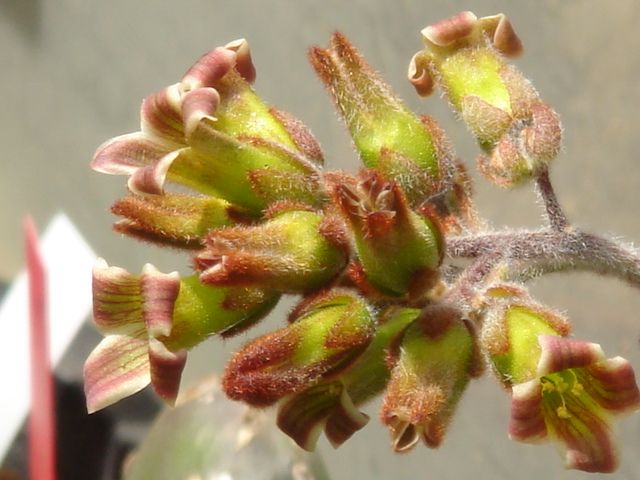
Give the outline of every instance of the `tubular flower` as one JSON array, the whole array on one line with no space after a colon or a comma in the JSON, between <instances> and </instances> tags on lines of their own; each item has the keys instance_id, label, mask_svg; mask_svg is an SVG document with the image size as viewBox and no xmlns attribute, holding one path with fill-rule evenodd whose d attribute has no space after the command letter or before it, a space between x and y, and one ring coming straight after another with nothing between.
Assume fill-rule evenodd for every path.
<instances>
[{"instance_id":1,"label":"tubular flower","mask_svg":"<svg viewBox=\"0 0 640 480\"><path fill-rule=\"evenodd\" d=\"M347 258L347 250L340 227L332 219L311 211L288 210L277 213L264 223L253 226L238 226L214 230L206 237L204 250L195 258L196 267L201 271L200 278L203 283L216 285L267 285L279 291L305 291L319 287L332 279L344 268Z\"/></svg>"},{"instance_id":2,"label":"tubular flower","mask_svg":"<svg viewBox=\"0 0 640 480\"><path fill-rule=\"evenodd\" d=\"M94 169L104 173L129 175L129 190L139 194L163 194L166 179L206 194L221 198L256 215L272 201L280 199L313 202L322 155L316 141L302 124L287 114L268 108L251 89L250 84L255 77L247 43L242 39L210 51L187 71L181 81L147 97L141 106L141 131L114 138L98 148L92 163Z\"/></svg>"},{"instance_id":3,"label":"tubular flower","mask_svg":"<svg viewBox=\"0 0 640 480\"><path fill-rule=\"evenodd\" d=\"M592 472L613 472L618 462L611 429L614 414L640 409L640 395L631 365L621 357L607 359L599 345L566 338L563 329L564 321L551 318L553 314L522 305L514 305L503 309L501 322L506 331L502 340L496 339L495 325L489 344L489 351L494 367L512 393L509 436L517 441L532 442L552 438L566 445L566 467Z\"/></svg>"},{"instance_id":4,"label":"tubular flower","mask_svg":"<svg viewBox=\"0 0 640 480\"><path fill-rule=\"evenodd\" d=\"M291 324L275 332L263 336L250 342L232 357L226 369L223 379L223 388L231 398L244 401L255 406L266 406L274 403L282 397L299 392L341 372L360 356L370 343L375 331L375 325L366 305L361 299L348 291L337 290L326 293L307 301L296 310L296 318Z\"/></svg>"},{"instance_id":5,"label":"tubular flower","mask_svg":"<svg viewBox=\"0 0 640 480\"><path fill-rule=\"evenodd\" d=\"M368 423L369 417L356 408L384 390L389 378L389 370L386 360L386 352L390 346L419 313L418 309L403 308L397 311L393 310L379 319L375 335L368 347L352 364L339 375L337 380L325 381L283 399L278 411L278 426L301 447L310 451L314 449L320 434L323 430L330 443L336 448Z\"/></svg>"},{"instance_id":6,"label":"tubular flower","mask_svg":"<svg viewBox=\"0 0 640 480\"><path fill-rule=\"evenodd\" d=\"M458 402L470 378L479 372L473 336L467 325L463 322L457 309L444 305L432 305L424 310L413 324L407 328L396 351L392 353L392 359L395 363L386 392L381 413L382 421L390 427L393 449L399 452L409 451L420 439L431 448L439 447Z\"/></svg>"},{"instance_id":7,"label":"tubular flower","mask_svg":"<svg viewBox=\"0 0 640 480\"><path fill-rule=\"evenodd\" d=\"M334 195L342 213L351 228L357 259L363 270L367 281L384 295L399 296L414 292L423 292L433 286L438 278L437 269L440 264L444 250L443 240L437 225L429 219L416 213L409 208L405 196L397 184L386 180L376 171L368 171L362 175L362 179L349 185L346 181L336 186Z\"/></svg>"},{"instance_id":8,"label":"tubular flower","mask_svg":"<svg viewBox=\"0 0 640 480\"><path fill-rule=\"evenodd\" d=\"M347 39L339 33L332 35L329 49L312 48L309 53L311 63L330 93L351 134L352 138L365 166L377 169L397 182L403 187L412 203L420 203L430 196L441 192L450 179L452 156L443 132L434 120L429 117L417 118L394 94L390 88L364 60Z\"/></svg>"},{"instance_id":9,"label":"tubular flower","mask_svg":"<svg viewBox=\"0 0 640 480\"><path fill-rule=\"evenodd\" d=\"M414 56L409 67L409 79L421 95L428 95L437 83L487 153L479 158L480 169L487 178L502 186L513 186L539 173L558 154L561 144L561 126L557 114L540 100L536 91L517 69L504 61L503 57L517 56L522 51L522 46L508 19L502 14L478 19L472 12L463 12L455 16L427 27L422 32L425 48Z\"/></svg>"},{"instance_id":10,"label":"tubular flower","mask_svg":"<svg viewBox=\"0 0 640 480\"><path fill-rule=\"evenodd\" d=\"M140 275L134 275L121 268L109 266L101 259L93 269L93 315L96 327L106 336L90 355L86 362L84 372L87 403L89 412L96 411L136 392L151 383L159 396L170 403L174 402L178 392L181 374L185 364L187 350L213 334L230 334L248 326L268 312L278 300L279 295L256 289L232 288L215 288L201 285L196 277L181 279L177 273L163 274L147 263Z\"/></svg>"}]
</instances>

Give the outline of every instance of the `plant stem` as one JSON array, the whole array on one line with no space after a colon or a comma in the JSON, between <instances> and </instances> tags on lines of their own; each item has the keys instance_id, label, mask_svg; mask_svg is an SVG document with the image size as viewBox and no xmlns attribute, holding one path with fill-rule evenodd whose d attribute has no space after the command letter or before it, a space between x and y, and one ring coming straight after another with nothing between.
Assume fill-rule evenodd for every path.
<instances>
[{"instance_id":1,"label":"plant stem","mask_svg":"<svg viewBox=\"0 0 640 480\"><path fill-rule=\"evenodd\" d=\"M635 287L640 288L640 256L636 250L615 241L577 230L564 230L548 229L539 231L528 231L502 232L449 238L447 245L447 255L452 258L478 258L496 251L505 252L509 259L510 276L525 279L552 272L574 270L583 270L616 277L627 282Z\"/></svg>"},{"instance_id":2,"label":"plant stem","mask_svg":"<svg viewBox=\"0 0 640 480\"><path fill-rule=\"evenodd\" d=\"M559 203L550 180L548 169L546 169L540 173L536 179L537 190L544 204L551 229L557 231L561 231L567 229L569 223L563 210Z\"/></svg>"}]
</instances>

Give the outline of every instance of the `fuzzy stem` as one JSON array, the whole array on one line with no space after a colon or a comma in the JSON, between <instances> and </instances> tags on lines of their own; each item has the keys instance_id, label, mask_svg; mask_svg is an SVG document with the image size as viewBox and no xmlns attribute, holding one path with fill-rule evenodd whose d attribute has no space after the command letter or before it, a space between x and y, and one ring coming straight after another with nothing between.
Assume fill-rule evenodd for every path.
<instances>
[{"instance_id":1,"label":"fuzzy stem","mask_svg":"<svg viewBox=\"0 0 640 480\"><path fill-rule=\"evenodd\" d=\"M548 169L544 169L538 176L536 179L536 184L538 193L544 203L547 215L551 229L557 231L566 230L569 225L569 223L563 210L559 203L550 180Z\"/></svg>"},{"instance_id":2,"label":"fuzzy stem","mask_svg":"<svg viewBox=\"0 0 640 480\"><path fill-rule=\"evenodd\" d=\"M588 233L575 230L571 231L542 230L534 231L503 232L451 238L448 240L447 251L448 256L454 258L478 258L492 252L501 251L508 252L511 276L525 279L552 272L575 270L583 270L616 277L627 282L634 287L640 288L640 254L633 249L617 242Z\"/></svg>"}]
</instances>

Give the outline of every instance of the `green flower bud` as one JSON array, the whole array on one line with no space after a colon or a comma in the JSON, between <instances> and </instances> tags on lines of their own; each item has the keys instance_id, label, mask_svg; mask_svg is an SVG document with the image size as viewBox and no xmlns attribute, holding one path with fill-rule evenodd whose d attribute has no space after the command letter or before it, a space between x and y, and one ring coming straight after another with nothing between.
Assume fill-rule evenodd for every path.
<instances>
[{"instance_id":1,"label":"green flower bud","mask_svg":"<svg viewBox=\"0 0 640 480\"><path fill-rule=\"evenodd\" d=\"M434 83L438 84L450 101L454 109L458 111L487 154L479 159L480 169L489 179L502 186L513 186L541 172L558 153L561 145L561 126L557 114L540 100L536 91L517 69L505 62L504 57L516 56L522 51L521 43L506 17L502 14L478 19L471 11L462 13L426 28L422 32L426 48L414 56L409 68L409 78L421 94L429 94Z\"/></svg>"},{"instance_id":2,"label":"green flower bud","mask_svg":"<svg viewBox=\"0 0 640 480\"><path fill-rule=\"evenodd\" d=\"M395 180L404 188L412 202L418 203L441 190L451 162L451 157L444 134L431 118L421 119L408 110L379 76L363 59L357 51L343 35L335 32L328 49L312 48L309 54L312 65L329 91L348 127L356 147L365 166L377 169Z\"/></svg>"},{"instance_id":3,"label":"green flower bud","mask_svg":"<svg viewBox=\"0 0 640 480\"><path fill-rule=\"evenodd\" d=\"M391 355L395 362L387 388L381 413L381 420L391 428L393 450L400 452L408 451L421 439L431 448L439 446L458 402L470 378L478 373L480 364L475 346L474 338L467 325L462 321L460 312L453 307L442 305L432 305L424 309L418 319L407 328L401 341Z\"/></svg>"},{"instance_id":4,"label":"green flower bud","mask_svg":"<svg viewBox=\"0 0 640 480\"><path fill-rule=\"evenodd\" d=\"M212 231L206 238L205 248L195 259L196 266L202 272L200 278L205 284L226 285L268 285L272 289L295 292L306 291L321 287L335 277L345 266L348 254L340 227L336 220L311 211L292 210L277 213L262 224L251 226L239 226L223 228Z\"/></svg>"},{"instance_id":5,"label":"green flower bud","mask_svg":"<svg viewBox=\"0 0 640 480\"><path fill-rule=\"evenodd\" d=\"M436 224L427 218L419 215L410 209L402 192L396 184L385 180L378 172L370 171L365 173L359 182L341 182L335 188L335 198L352 231L355 250L367 281L376 289L386 295L399 296L415 292L422 293L438 280L437 269L440 264L444 250L442 237Z\"/></svg>"},{"instance_id":6,"label":"green flower bud","mask_svg":"<svg viewBox=\"0 0 640 480\"><path fill-rule=\"evenodd\" d=\"M326 436L332 445L337 448L368 422L369 416L359 411L357 407L382 392L389 379L389 368L386 361L386 352L389 347L412 321L416 318L420 311L416 309L403 308L398 310L393 309L378 320L378 325L373 339L367 348L351 365L338 376L338 380L322 382L287 398L281 403L278 412L278 426L301 447L309 451L314 450L320 433L324 430Z\"/></svg>"},{"instance_id":7,"label":"green flower bud","mask_svg":"<svg viewBox=\"0 0 640 480\"><path fill-rule=\"evenodd\" d=\"M111 211L115 214L125 218L114 225L115 231L157 243L186 248L200 248L204 237L212 229L234 224L238 220L243 219L245 213L225 200L207 196L195 196L167 193L163 195L150 195L144 196L130 195L119 200L112 206Z\"/></svg>"},{"instance_id":8,"label":"green flower bud","mask_svg":"<svg viewBox=\"0 0 640 480\"><path fill-rule=\"evenodd\" d=\"M224 391L233 399L242 400L254 406L270 405L284 396L299 392L318 383L323 379L333 378L355 361L371 342L375 331L375 324L365 303L351 292L338 290L322 294L305 302L295 312L295 320L284 328L251 341L232 357L226 368L223 380Z\"/></svg>"}]
</instances>

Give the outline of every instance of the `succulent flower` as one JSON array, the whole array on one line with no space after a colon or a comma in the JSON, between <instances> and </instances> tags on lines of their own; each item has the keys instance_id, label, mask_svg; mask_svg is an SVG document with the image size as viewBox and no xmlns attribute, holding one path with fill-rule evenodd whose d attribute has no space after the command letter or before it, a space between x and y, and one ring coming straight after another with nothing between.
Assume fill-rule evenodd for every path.
<instances>
[{"instance_id":1,"label":"succulent flower","mask_svg":"<svg viewBox=\"0 0 640 480\"><path fill-rule=\"evenodd\" d=\"M532 300L522 283L533 275L578 268L614 275L640 288L640 254L625 246L571 226L553 192L547 166L560 150L561 128L557 114L542 102L531 84L506 59L521 53L522 45L504 14L480 18L468 11L423 29L425 48L413 57L408 76L423 96L438 86L471 130L484 152L479 161L481 171L493 182L509 187L534 177L547 214L548 226L532 231L490 231L472 205L470 177L435 120L411 112L341 33L333 34L328 48L312 47L308 57L345 122L364 167L358 174L323 170L323 154L312 134L298 119L265 104L250 87L256 76L247 42L241 39L206 53L177 83L145 98L141 108L141 131L117 137L99 147L91 165L100 172L129 175L129 194L111 206L119 218L114 230L157 244L185 249L192 256L193 275L164 274L147 264L139 276L100 261L93 271L94 322L105 336L84 364L88 411L96 411L151 384L167 403L175 402L188 350L213 335L229 336L246 329L265 316L284 294L301 296L286 325L247 342L228 362L221 383L227 396L258 408L276 406L278 427L304 449L313 450L322 432L335 448L369 423L364 404L382 394L381 420L390 430L393 450L406 452L421 441L431 448L439 447L470 379L482 373L484 356L512 397L510 436L519 441L555 439L566 445L568 467L589 471L613 471L617 462L610 426L614 414L640 408L640 395L630 363L619 357L607 359L598 345L569 339L570 325L563 315Z\"/></svg>"},{"instance_id":2,"label":"succulent flower","mask_svg":"<svg viewBox=\"0 0 640 480\"><path fill-rule=\"evenodd\" d=\"M118 267L110 267L103 260L99 260L93 270L93 316L96 327L106 336L92 352L86 362L84 372L87 403L90 412L96 411L138 391L151 383L159 396L173 404L179 389L181 373L186 361L186 351L215 333L229 335L249 326L269 311L280 296L260 289L225 287L215 288L200 284L197 277L180 278L177 272L162 274L149 264L144 267L141 275L134 275Z\"/></svg>"},{"instance_id":3,"label":"succulent flower","mask_svg":"<svg viewBox=\"0 0 640 480\"><path fill-rule=\"evenodd\" d=\"M467 11L427 27L422 32L425 48L414 56L410 64L408 75L419 94L428 95L436 84L441 88L453 106L460 114L487 154L479 156L479 165L482 172L489 179L502 186L512 186L540 173L559 152L561 143L561 126L557 114L539 99L537 92L515 67L506 63L504 58L521 54L522 44L504 14L480 18Z\"/></svg>"},{"instance_id":4,"label":"succulent flower","mask_svg":"<svg viewBox=\"0 0 640 480\"><path fill-rule=\"evenodd\" d=\"M511 391L511 414L509 433L512 439L525 442L536 442L549 438L565 444L567 467L592 472L613 472L618 462L611 429L613 415L640 409L640 395L631 364L621 357L607 359L599 345L567 338L567 322L548 310L530 305L513 304L500 309L500 317L492 320L502 325L492 325L484 340L496 371Z\"/></svg>"},{"instance_id":5,"label":"succulent flower","mask_svg":"<svg viewBox=\"0 0 640 480\"><path fill-rule=\"evenodd\" d=\"M462 320L460 311L447 305L434 305L424 309L415 321L408 327L389 360L394 364L381 411L381 419L391 430L393 449L399 452L409 451L420 440L433 449L440 445L456 406L470 378L479 372L479 364L474 344L473 334Z\"/></svg>"}]
</instances>

